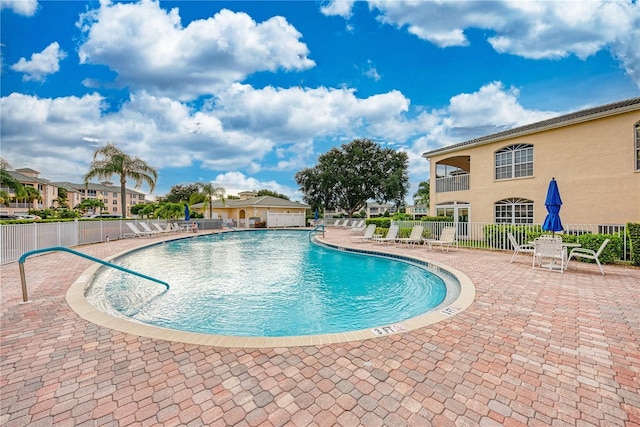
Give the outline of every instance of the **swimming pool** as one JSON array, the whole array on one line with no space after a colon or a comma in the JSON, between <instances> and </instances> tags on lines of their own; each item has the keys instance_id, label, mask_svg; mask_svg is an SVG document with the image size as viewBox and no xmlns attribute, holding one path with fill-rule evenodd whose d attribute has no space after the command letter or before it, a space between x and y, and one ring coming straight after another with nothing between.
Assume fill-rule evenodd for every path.
<instances>
[{"instance_id":1,"label":"swimming pool","mask_svg":"<svg viewBox=\"0 0 640 427\"><path fill-rule=\"evenodd\" d=\"M87 290L86 297L101 309L147 324L185 331L221 335L278 337L337 333L395 324L422 314L442 304L446 296L447 283L453 278L435 275L418 265L407 260L380 258L313 244L305 231L257 231L224 233L174 241L152 246L117 259L117 263L125 267L170 282L171 288L167 291L157 284L113 269L101 269Z\"/></svg>"}]
</instances>

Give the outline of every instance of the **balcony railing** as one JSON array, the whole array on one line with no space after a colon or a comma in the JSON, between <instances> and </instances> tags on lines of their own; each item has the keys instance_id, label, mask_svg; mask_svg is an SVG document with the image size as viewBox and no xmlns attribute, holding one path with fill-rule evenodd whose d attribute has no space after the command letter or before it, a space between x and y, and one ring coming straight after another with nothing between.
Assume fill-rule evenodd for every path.
<instances>
[{"instance_id":1,"label":"balcony railing","mask_svg":"<svg viewBox=\"0 0 640 427\"><path fill-rule=\"evenodd\" d=\"M451 192L458 191L462 191L469 190L469 174L462 174L464 175L449 176L441 178L436 178L436 193Z\"/></svg>"}]
</instances>

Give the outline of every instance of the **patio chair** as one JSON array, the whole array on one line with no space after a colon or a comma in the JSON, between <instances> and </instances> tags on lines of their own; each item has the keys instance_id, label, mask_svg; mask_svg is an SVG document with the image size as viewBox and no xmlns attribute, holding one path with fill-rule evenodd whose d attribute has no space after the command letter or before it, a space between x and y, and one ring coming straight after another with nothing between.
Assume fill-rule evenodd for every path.
<instances>
[{"instance_id":1,"label":"patio chair","mask_svg":"<svg viewBox=\"0 0 640 427\"><path fill-rule=\"evenodd\" d=\"M511 258L510 263L514 263L513 262L518 254L519 253L528 253L533 254L535 250L534 245L529 243L523 244L518 243L515 237L512 233L508 232L507 235L510 242L514 249L514 252Z\"/></svg>"},{"instance_id":2,"label":"patio chair","mask_svg":"<svg viewBox=\"0 0 640 427\"><path fill-rule=\"evenodd\" d=\"M601 264L599 260L600 255L610 240L611 239L605 239L600 247L597 251L585 248L574 248L571 252L568 258L567 263L567 269L569 262L572 258L582 258L594 260L597 264L603 276L604 272Z\"/></svg>"},{"instance_id":3,"label":"patio chair","mask_svg":"<svg viewBox=\"0 0 640 427\"><path fill-rule=\"evenodd\" d=\"M395 224L391 224L389 228L385 237L375 237L371 240L375 243L380 243L389 244L396 241L398 239L399 225Z\"/></svg>"},{"instance_id":4,"label":"patio chair","mask_svg":"<svg viewBox=\"0 0 640 427\"><path fill-rule=\"evenodd\" d=\"M430 250L433 249L433 245L438 245L444 253L446 247L446 252L456 243L455 239L456 229L455 227L443 227L442 231L439 239L425 239L426 244L427 243Z\"/></svg>"},{"instance_id":5,"label":"patio chair","mask_svg":"<svg viewBox=\"0 0 640 427\"><path fill-rule=\"evenodd\" d=\"M408 246L418 244L423 241L422 235L424 231L424 226L420 225L416 225L412 227L411 232L409 236L405 238L398 238L397 241L400 244L404 243Z\"/></svg>"},{"instance_id":6,"label":"patio chair","mask_svg":"<svg viewBox=\"0 0 640 427\"><path fill-rule=\"evenodd\" d=\"M169 222L166 227L166 228L163 229L161 225L157 223L153 223L154 227L158 230L159 233L170 233L175 231L171 226Z\"/></svg>"},{"instance_id":7,"label":"patio chair","mask_svg":"<svg viewBox=\"0 0 640 427\"><path fill-rule=\"evenodd\" d=\"M127 221L126 225L131 231L131 233L124 233L123 236L126 237L147 237L153 235L153 233L150 233L145 231L141 231L132 223Z\"/></svg>"},{"instance_id":8,"label":"patio chair","mask_svg":"<svg viewBox=\"0 0 640 427\"><path fill-rule=\"evenodd\" d=\"M361 220L356 223L350 228L350 231L355 234L363 234L366 228L365 224L365 220Z\"/></svg>"},{"instance_id":9,"label":"patio chair","mask_svg":"<svg viewBox=\"0 0 640 427\"><path fill-rule=\"evenodd\" d=\"M533 255L532 268L536 268L536 264L539 267L563 273L566 267L567 255L567 249L562 244L562 239L559 237L552 238L546 237L540 237L535 239L534 244L534 251ZM558 266L555 261L560 261ZM547 264L542 263L547 262Z\"/></svg>"},{"instance_id":10,"label":"patio chair","mask_svg":"<svg viewBox=\"0 0 640 427\"><path fill-rule=\"evenodd\" d=\"M155 235L160 233L160 231L152 230L146 222L141 222L139 223L143 230L143 231L148 233L151 235Z\"/></svg>"},{"instance_id":11,"label":"patio chair","mask_svg":"<svg viewBox=\"0 0 640 427\"><path fill-rule=\"evenodd\" d=\"M341 219L338 219L334 221L335 222L331 224L327 224L326 226L333 227L339 227L343 225L343 223Z\"/></svg>"},{"instance_id":12,"label":"patio chair","mask_svg":"<svg viewBox=\"0 0 640 427\"><path fill-rule=\"evenodd\" d=\"M352 242L367 242L372 240L373 239L376 228L376 224L369 224L365 230L364 234L361 236L352 236L351 239Z\"/></svg>"}]
</instances>

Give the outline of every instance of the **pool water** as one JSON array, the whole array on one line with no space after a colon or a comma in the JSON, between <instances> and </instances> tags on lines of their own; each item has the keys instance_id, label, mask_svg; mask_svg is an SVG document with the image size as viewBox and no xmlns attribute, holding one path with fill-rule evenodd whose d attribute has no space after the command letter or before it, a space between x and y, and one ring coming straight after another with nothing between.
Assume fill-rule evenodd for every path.
<instances>
[{"instance_id":1,"label":"pool water","mask_svg":"<svg viewBox=\"0 0 640 427\"><path fill-rule=\"evenodd\" d=\"M402 261L341 251L310 242L308 231L256 231L223 233L167 242L136 251L113 261L123 267L169 282L170 290L161 285L114 269L102 268L87 291L87 298L98 307L147 324L184 331L223 335L280 337L344 332L392 324L417 316L439 305L446 297L446 286L443 279L421 267Z\"/></svg>"}]
</instances>

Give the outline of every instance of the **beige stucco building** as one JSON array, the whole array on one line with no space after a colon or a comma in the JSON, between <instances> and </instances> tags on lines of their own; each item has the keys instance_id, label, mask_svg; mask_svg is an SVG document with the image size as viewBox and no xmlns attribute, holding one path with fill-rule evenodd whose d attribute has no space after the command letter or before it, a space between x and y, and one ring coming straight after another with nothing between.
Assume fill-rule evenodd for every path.
<instances>
[{"instance_id":1,"label":"beige stucco building","mask_svg":"<svg viewBox=\"0 0 640 427\"><path fill-rule=\"evenodd\" d=\"M619 225L629 222L640 222L640 97L581 111L430 151L422 154L430 163L430 215L448 214L460 222L478 222L522 224L541 224L547 213L544 203L550 180L555 177L558 184L563 204L560 214L563 224Z\"/></svg>"},{"instance_id":2,"label":"beige stucco building","mask_svg":"<svg viewBox=\"0 0 640 427\"><path fill-rule=\"evenodd\" d=\"M263 225L268 226L304 226L306 213L309 208L308 205L272 196L257 196L256 192L239 192L240 199L214 200L211 207L212 218L222 220L236 227L246 228ZM189 206L193 210L203 214L205 218L210 218L209 207L201 203ZM278 214L277 219L272 216Z\"/></svg>"}]
</instances>

